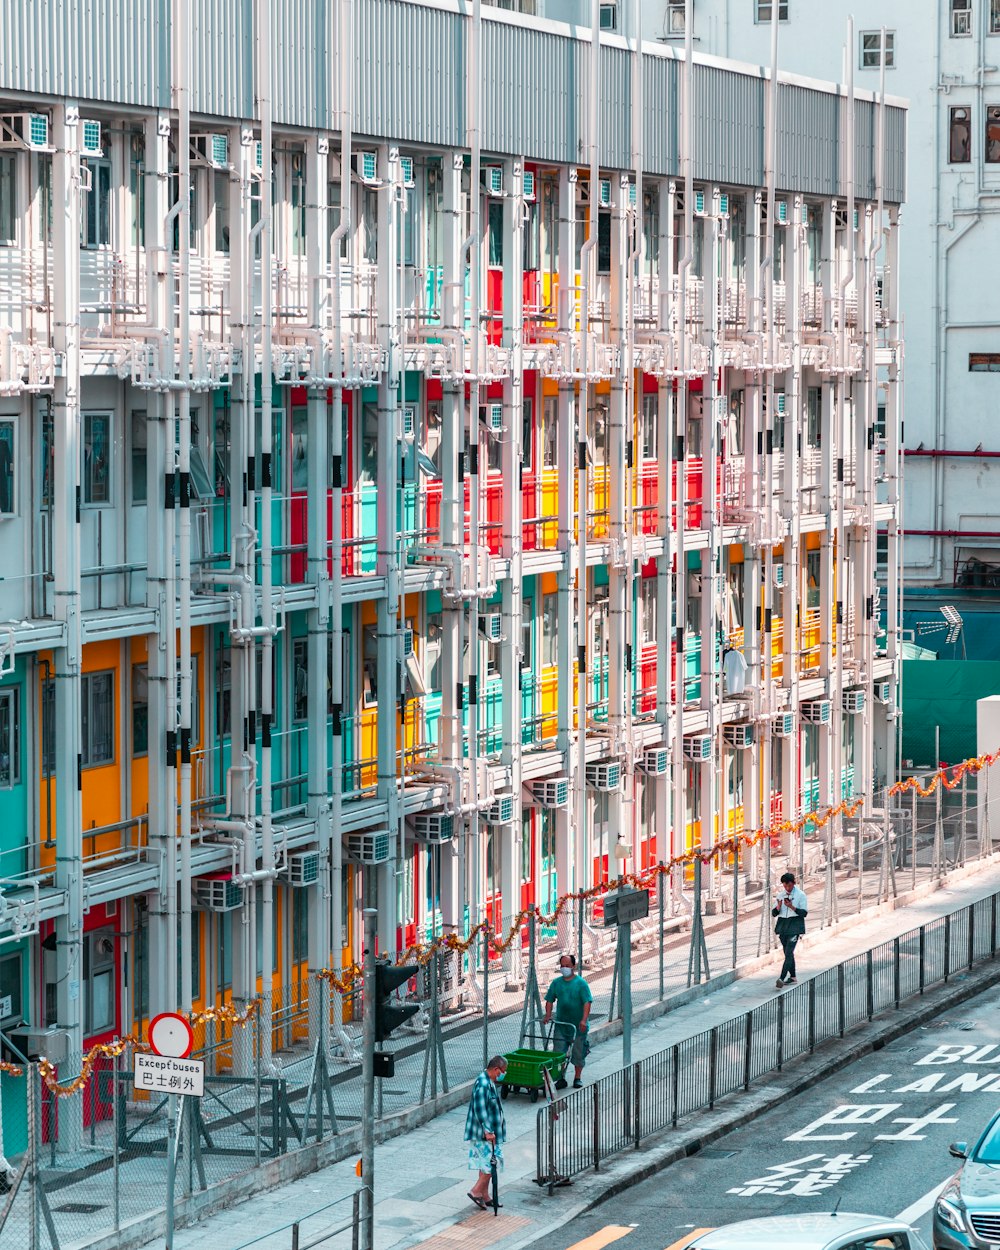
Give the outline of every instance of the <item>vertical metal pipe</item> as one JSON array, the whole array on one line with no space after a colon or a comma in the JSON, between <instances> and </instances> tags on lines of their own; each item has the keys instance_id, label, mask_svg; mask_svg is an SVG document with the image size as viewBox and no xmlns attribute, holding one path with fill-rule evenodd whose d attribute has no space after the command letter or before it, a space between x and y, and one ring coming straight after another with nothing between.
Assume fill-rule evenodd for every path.
<instances>
[{"instance_id":1,"label":"vertical metal pipe","mask_svg":"<svg viewBox=\"0 0 1000 1250\"><path fill-rule=\"evenodd\" d=\"M363 953L364 991L362 1073L362 1156L361 1160L364 1210L361 1242L362 1250L374 1250L374 1163L375 1159L374 1120L375 1092L374 1083L375 1019L375 950L378 913L376 909L366 907L363 911L364 937Z\"/></svg>"}]
</instances>

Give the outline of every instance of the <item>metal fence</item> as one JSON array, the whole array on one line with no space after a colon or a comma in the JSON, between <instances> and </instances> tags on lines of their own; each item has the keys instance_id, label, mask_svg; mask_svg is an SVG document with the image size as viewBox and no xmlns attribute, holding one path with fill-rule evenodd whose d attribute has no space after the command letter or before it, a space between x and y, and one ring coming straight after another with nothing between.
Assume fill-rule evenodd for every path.
<instances>
[{"instance_id":1,"label":"metal fence","mask_svg":"<svg viewBox=\"0 0 1000 1250\"><path fill-rule=\"evenodd\" d=\"M694 1112L713 1108L717 1101L741 1090L829 1040L844 1037L847 1032L978 963L997 957L999 892L875 947L784 991L753 1010L641 1060L539 1110L536 1124L537 1182L552 1191L558 1185L658 1133L673 1127Z\"/></svg>"}]
</instances>

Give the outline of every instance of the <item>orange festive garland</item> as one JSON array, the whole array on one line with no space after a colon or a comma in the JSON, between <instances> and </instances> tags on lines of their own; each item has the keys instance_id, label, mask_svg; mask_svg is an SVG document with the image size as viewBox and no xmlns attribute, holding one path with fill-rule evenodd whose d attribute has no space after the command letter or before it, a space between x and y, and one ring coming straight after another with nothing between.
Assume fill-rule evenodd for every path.
<instances>
[{"instance_id":1,"label":"orange festive garland","mask_svg":"<svg viewBox=\"0 0 1000 1250\"><path fill-rule=\"evenodd\" d=\"M137 1038L132 1035L106 1043L100 1043L92 1047L83 1058L80 1074L73 1080L64 1085L59 1083L56 1076L56 1066L43 1057L39 1064L39 1072L47 1087L57 1097L66 1097L80 1092L88 1082L95 1065L100 1058L111 1058L120 1056L129 1045L138 1050L145 1050L149 1048Z\"/></svg>"},{"instance_id":2,"label":"orange festive garland","mask_svg":"<svg viewBox=\"0 0 1000 1250\"><path fill-rule=\"evenodd\" d=\"M23 1075L23 1069L15 1064L4 1061L0 1061L0 1073L4 1073L16 1077Z\"/></svg>"}]
</instances>

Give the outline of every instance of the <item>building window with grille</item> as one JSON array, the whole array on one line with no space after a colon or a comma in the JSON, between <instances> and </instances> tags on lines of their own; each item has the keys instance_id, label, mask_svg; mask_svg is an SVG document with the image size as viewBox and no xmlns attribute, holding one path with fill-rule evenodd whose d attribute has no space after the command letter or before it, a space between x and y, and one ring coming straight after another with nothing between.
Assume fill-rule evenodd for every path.
<instances>
[{"instance_id":1,"label":"building window with grille","mask_svg":"<svg viewBox=\"0 0 1000 1250\"><path fill-rule=\"evenodd\" d=\"M755 0L755 23L769 23L772 19L773 3L769 0ZM789 5L788 0L778 0L778 20L786 23L789 19Z\"/></svg>"},{"instance_id":2,"label":"building window with grille","mask_svg":"<svg viewBox=\"0 0 1000 1250\"><path fill-rule=\"evenodd\" d=\"M985 129L985 149L984 156L986 163L1000 164L1000 106L987 106Z\"/></svg>"},{"instance_id":3,"label":"building window with grille","mask_svg":"<svg viewBox=\"0 0 1000 1250\"><path fill-rule=\"evenodd\" d=\"M308 716L308 640L304 638L294 639L293 648L293 722L304 722Z\"/></svg>"},{"instance_id":4,"label":"building window with grille","mask_svg":"<svg viewBox=\"0 0 1000 1250\"><path fill-rule=\"evenodd\" d=\"M84 201L81 222L81 244L88 249L111 245L111 162L106 160L85 160L80 163L87 180L84 191Z\"/></svg>"},{"instance_id":5,"label":"building window with grille","mask_svg":"<svg viewBox=\"0 0 1000 1250\"><path fill-rule=\"evenodd\" d=\"M13 245L16 240L17 203L16 198L16 173L17 167L14 154L0 154L0 245Z\"/></svg>"},{"instance_id":6,"label":"building window with grille","mask_svg":"<svg viewBox=\"0 0 1000 1250\"><path fill-rule=\"evenodd\" d=\"M885 41L885 68L894 68L894 31L862 31L860 35L860 65L862 69L878 69L882 63L881 57L883 33Z\"/></svg>"},{"instance_id":7,"label":"building window with grille","mask_svg":"<svg viewBox=\"0 0 1000 1250\"><path fill-rule=\"evenodd\" d=\"M82 735L82 766L89 767L109 764L114 761L114 676L112 671L84 675L81 680Z\"/></svg>"},{"instance_id":8,"label":"building window with grille","mask_svg":"<svg viewBox=\"0 0 1000 1250\"><path fill-rule=\"evenodd\" d=\"M686 0L668 0L664 33L663 38L672 38L684 36L685 30Z\"/></svg>"},{"instance_id":9,"label":"building window with grille","mask_svg":"<svg viewBox=\"0 0 1000 1250\"><path fill-rule=\"evenodd\" d=\"M949 163L969 163L971 159L971 116L969 108L962 106L949 108Z\"/></svg>"},{"instance_id":10,"label":"building window with grille","mask_svg":"<svg viewBox=\"0 0 1000 1250\"><path fill-rule=\"evenodd\" d=\"M16 509L15 484L16 452L15 427L13 420L0 420L0 516L13 515Z\"/></svg>"},{"instance_id":11,"label":"building window with grille","mask_svg":"<svg viewBox=\"0 0 1000 1250\"><path fill-rule=\"evenodd\" d=\"M0 690L0 789L10 789L20 781L20 735L19 712L19 687Z\"/></svg>"},{"instance_id":12,"label":"building window with grille","mask_svg":"<svg viewBox=\"0 0 1000 1250\"><path fill-rule=\"evenodd\" d=\"M659 398L657 394L647 394L642 396L640 427L641 456L643 460L655 460L657 455L657 431Z\"/></svg>"},{"instance_id":13,"label":"building window with grille","mask_svg":"<svg viewBox=\"0 0 1000 1250\"><path fill-rule=\"evenodd\" d=\"M972 0L950 0L950 9L951 19L950 36L955 37L969 36L972 32Z\"/></svg>"},{"instance_id":14,"label":"building window with grille","mask_svg":"<svg viewBox=\"0 0 1000 1250\"><path fill-rule=\"evenodd\" d=\"M542 596L542 667L555 667L558 663L558 595L553 593Z\"/></svg>"},{"instance_id":15,"label":"building window with grille","mask_svg":"<svg viewBox=\"0 0 1000 1250\"><path fill-rule=\"evenodd\" d=\"M132 665L131 680L132 729L132 754L133 758L148 755L148 669L146 664Z\"/></svg>"},{"instance_id":16,"label":"building window with grille","mask_svg":"<svg viewBox=\"0 0 1000 1250\"><path fill-rule=\"evenodd\" d=\"M111 415L102 413L88 413L84 415L83 470L84 503L90 505L106 505L111 502L110 493Z\"/></svg>"}]
</instances>

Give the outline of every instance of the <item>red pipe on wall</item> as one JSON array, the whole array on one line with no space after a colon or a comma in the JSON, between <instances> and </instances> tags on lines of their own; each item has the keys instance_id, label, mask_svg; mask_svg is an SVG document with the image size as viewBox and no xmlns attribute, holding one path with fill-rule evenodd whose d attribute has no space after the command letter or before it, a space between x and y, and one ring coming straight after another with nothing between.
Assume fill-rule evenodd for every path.
<instances>
[{"instance_id":1,"label":"red pipe on wall","mask_svg":"<svg viewBox=\"0 0 1000 1250\"><path fill-rule=\"evenodd\" d=\"M1000 531L971 531L928 529L916 529L906 528L903 532L904 536L923 536L957 538L995 538L1000 540Z\"/></svg>"},{"instance_id":2,"label":"red pipe on wall","mask_svg":"<svg viewBox=\"0 0 1000 1250\"><path fill-rule=\"evenodd\" d=\"M904 449L903 456L913 456L935 458L945 457L952 458L1000 458L1000 451L987 451L979 450L973 451L941 449Z\"/></svg>"}]
</instances>

